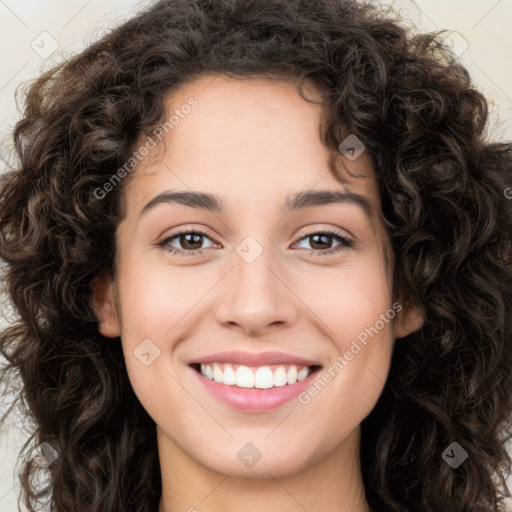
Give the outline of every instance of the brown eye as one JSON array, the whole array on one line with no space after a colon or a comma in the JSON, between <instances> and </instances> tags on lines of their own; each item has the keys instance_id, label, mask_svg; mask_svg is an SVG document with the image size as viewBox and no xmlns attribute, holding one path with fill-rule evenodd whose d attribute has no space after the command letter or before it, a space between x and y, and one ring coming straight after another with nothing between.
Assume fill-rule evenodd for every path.
<instances>
[{"instance_id":1,"label":"brown eye","mask_svg":"<svg viewBox=\"0 0 512 512\"><path fill-rule=\"evenodd\" d=\"M157 244L158 246L175 254L186 255L191 255L200 254L202 250L208 247L203 247L205 240L212 240L205 232L194 230L183 230L172 235L166 238ZM212 241L210 248L214 245Z\"/></svg>"},{"instance_id":2,"label":"brown eye","mask_svg":"<svg viewBox=\"0 0 512 512\"><path fill-rule=\"evenodd\" d=\"M196 250L201 248L203 235L195 233L190 233L186 234L181 234L177 239L180 243L182 248L188 250Z\"/></svg>"},{"instance_id":3,"label":"brown eye","mask_svg":"<svg viewBox=\"0 0 512 512\"><path fill-rule=\"evenodd\" d=\"M344 236L340 233L332 231L324 231L320 232L311 233L301 238L300 242L308 239L310 247L302 247L315 253L324 254L334 253L353 246L354 242ZM336 241L338 245L331 245Z\"/></svg>"}]
</instances>

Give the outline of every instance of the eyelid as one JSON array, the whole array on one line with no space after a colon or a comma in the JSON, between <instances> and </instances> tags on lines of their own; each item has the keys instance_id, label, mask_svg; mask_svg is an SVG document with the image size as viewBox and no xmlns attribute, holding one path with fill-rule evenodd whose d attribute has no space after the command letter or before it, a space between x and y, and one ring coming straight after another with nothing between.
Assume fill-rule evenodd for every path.
<instances>
[{"instance_id":1,"label":"eyelid","mask_svg":"<svg viewBox=\"0 0 512 512\"><path fill-rule=\"evenodd\" d=\"M325 250L306 249L302 249L318 256L328 256L354 246L355 242L352 237L348 237L343 233L337 229L331 228L311 228L306 232L301 234L292 245L292 246L311 236L320 234L329 236L333 238L338 239L339 245ZM173 247L167 248L171 242L183 234L197 234L210 239L215 244L219 244L209 232L208 228L194 228L190 226L178 228L177 229L157 243L155 245L170 252L182 256L190 256L201 255L207 249L211 249L211 247L191 250L186 250Z\"/></svg>"},{"instance_id":2,"label":"eyelid","mask_svg":"<svg viewBox=\"0 0 512 512\"><path fill-rule=\"evenodd\" d=\"M315 235L326 235L337 240L339 243L338 245L325 250L303 249L309 252L310 254L321 257L325 257L342 252L345 249L354 248L356 244L355 240L351 237L348 237L342 232L332 228L312 228L311 230L301 235L293 245L300 243L303 240Z\"/></svg>"},{"instance_id":3,"label":"eyelid","mask_svg":"<svg viewBox=\"0 0 512 512\"><path fill-rule=\"evenodd\" d=\"M297 241L309 236L316 234L329 234L334 236L338 236L347 240L348 241L354 242L354 239L352 235L348 235L344 234L340 228L311 228L311 229L301 234Z\"/></svg>"},{"instance_id":4,"label":"eyelid","mask_svg":"<svg viewBox=\"0 0 512 512\"><path fill-rule=\"evenodd\" d=\"M189 226L186 227L178 228L174 231L168 235L162 237L155 245L161 247L165 248L169 243L183 234L196 234L201 235L211 240L215 244L219 244L212 235L207 228L196 228ZM188 251L183 250L181 251L191 254L195 254L206 249L197 249ZM175 250L180 251L179 248Z\"/></svg>"},{"instance_id":5,"label":"eyelid","mask_svg":"<svg viewBox=\"0 0 512 512\"><path fill-rule=\"evenodd\" d=\"M214 233L209 228L203 227L195 227L192 225L186 225L188 226L175 228L174 230L171 230L170 234L165 234L169 232L167 229L162 236L161 234L158 238L160 241L156 245L162 241L164 241L182 234L193 233L197 233L206 236L216 243L220 242L216 242Z\"/></svg>"}]
</instances>

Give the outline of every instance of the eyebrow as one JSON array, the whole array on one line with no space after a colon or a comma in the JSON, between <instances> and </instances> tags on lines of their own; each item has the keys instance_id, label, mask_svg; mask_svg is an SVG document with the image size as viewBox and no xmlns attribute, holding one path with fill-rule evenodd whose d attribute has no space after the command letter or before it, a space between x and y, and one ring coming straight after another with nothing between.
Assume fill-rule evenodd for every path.
<instances>
[{"instance_id":1,"label":"eyebrow","mask_svg":"<svg viewBox=\"0 0 512 512\"><path fill-rule=\"evenodd\" d=\"M346 203L353 204L361 208L368 217L372 217L372 207L370 202L367 197L353 192L345 191L339 191L323 190L317 191L310 190L299 192L287 198L281 209L283 213L285 213L295 210L336 203ZM139 217L146 213L160 204L176 203L194 208L198 208L220 213L223 213L223 203L220 197L207 193L195 191L164 191L151 199L142 209Z\"/></svg>"}]
</instances>

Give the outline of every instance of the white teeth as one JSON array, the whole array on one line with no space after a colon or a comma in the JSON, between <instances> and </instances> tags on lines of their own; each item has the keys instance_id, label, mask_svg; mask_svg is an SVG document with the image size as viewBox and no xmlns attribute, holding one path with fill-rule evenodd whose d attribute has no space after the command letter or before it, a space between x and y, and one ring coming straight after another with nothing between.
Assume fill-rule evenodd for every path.
<instances>
[{"instance_id":1,"label":"white teeth","mask_svg":"<svg viewBox=\"0 0 512 512\"><path fill-rule=\"evenodd\" d=\"M230 385L235 385L236 383L236 376L235 372L231 366L232 365L224 365L223 380L221 381L225 384Z\"/></svg>"},{"instance_id":2,"label":"white teeth","mask_svg":"<svg viewBox=\"0 0 512 512\"><path fill-rule=\"evenodd\" d=\"M298 381L302 381L303 380L307 377L309 373L309 369L307 367L302 369L298 372L297 379Z\"/></svg>"},{"instance_id":3,"label":"white teeth","mask_svg":"<svg viewBox=\"0 0 512 512\"><path fill-rule=\"evenodd\" d=\"M294 383L297 382L297 376L298 372L296 367L292 365L289 369L287 373L287 381L289 385Z\"/></svg>"},{"instance_id":4,"label":"white teeth","mask_svg":"<svg viewBox=\"0 0 512 512\"><path fill-rule=\"evenodd\" d=\"M255 379L253 372L248 367L244 366L238 366L236 373L236 386L240 387L249 388L253 388Z\"/></svg>"},{"instance_id":5,"label":"white teeth","mask_svg":"<svg viewBox=\"0 0 512 512\"><path fill-rule=\"evenodd\" d=\"M276 367L264 366L253 368L241 365L234 369L232 365L227 363L214 363L212 364L201 364L200 369L201 375L219 383L244 388L249 388L268 389L274 387L280 387L286 385L291 385L303 380L308 377L311 372L311 368L294 365L289 365L287 370L281 365Z\"/></svg>"},{"instance_id":6,"label":"white teeth","mask_svg":"<svg viewBox=\"0 0 512 512\"><path fill-rule=\"evenodd\" d=\"M217 382L222 382L223 380L223 373L220 367L217 363L214 363L213 366L213 379Z\"/></svg>"},{"instance_id":7,"label":"white teeth","mask_svg":"<svg viewBox=\"0 0 512 512\"><path fill-rule=\"evenodd\" d=\"M280 366L275 370L274 375L274 386L283 386L287 384L287 375L285 370L284 367Z\"/></svg>"},{"instance_id":8,"label":"white teeth","mask_svg":"<svg viewBox=\"0 0 512 512\"><path fill-rule=\"evenodd\" d=\"M261 389L267 389L273 387L274 383L274 376L272 370L268 366L259 367L256 371L255 376L255 387Z\"/></svg>"}]
</instances>

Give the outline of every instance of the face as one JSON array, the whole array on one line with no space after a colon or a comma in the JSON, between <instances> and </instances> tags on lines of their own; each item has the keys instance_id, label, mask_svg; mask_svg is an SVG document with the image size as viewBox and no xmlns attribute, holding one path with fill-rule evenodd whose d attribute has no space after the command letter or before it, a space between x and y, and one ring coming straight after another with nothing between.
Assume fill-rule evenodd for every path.
<instances>
[{"instance_id":1,"label":"face","mask_svg":"<svg viewBox=\"0 0 512 512\"><path fill-rule=\"evenodd\" d=\"M340 153L339 162L357 176L344 183L329 172L329 153L319 138L320 107L304 101L291 83L206 77L184 86L166 100L171 114L180 111L163 140L136 171L124 193L127 215L117 228L116 280L97 283L94 296L103 335L113 337L120 335L130 381L139 400L157 424L160 443L207 468L226 474L261 477L268 471L277 476L291 475L345 448L356 438L361 421L370 413L381 393L388 373L394 340L421 326L418 312L394 302L391 289L393 256L380 214L380 197L370 158L365 151L353 161ZM191 195L191 191L215 197L206 199ZM249 461L262 455L253 466Z\"/></svg>"}]
</instances>

